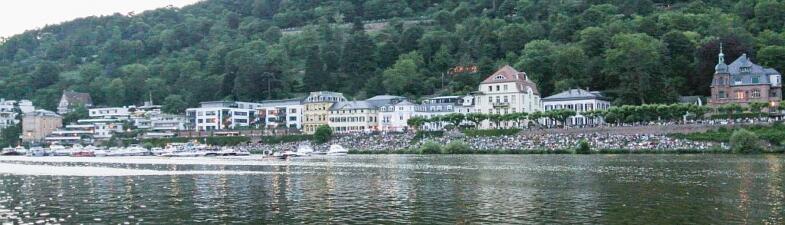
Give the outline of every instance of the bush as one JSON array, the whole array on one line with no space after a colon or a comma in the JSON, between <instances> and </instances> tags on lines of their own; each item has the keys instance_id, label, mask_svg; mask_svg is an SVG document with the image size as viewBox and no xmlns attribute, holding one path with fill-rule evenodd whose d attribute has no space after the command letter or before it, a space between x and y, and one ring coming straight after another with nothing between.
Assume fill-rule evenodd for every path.
<instances>
[{"instance_id":1,"label":"bush","mask_svg":"<svg viewBox=\"0 0 785 225\"><path fill-rule=\"evenodd\" d=\"M435 142L429 141L420 146L419 151L420 154L440 154L441 152L441 145Z\"/></svg>"},{"instance_id":2,"label":"bush","mask_svg":"<svg viewBox=\"0 0 785 225\"><path fill-rule=\"evenodd\" d=\"M760 153L763 149L760 144L760 140L756 134L752 132L745 129L740 129L733 132L730 138L730 143L732 152L737 153L747 154L754 153Z\"/></svg>"},{"instance_id":3,"label":"bush","mask_svg":"<svg viewBox=\"0 0 785 225\"><path fill-rule=\"evenodd\" d=\"M471 149L468 144L462 141L451 141L450 143L445 146L442 150L442 153L447 154L466 154L471 153Z\"/></svg>"},{"instance_id":4,"label":"bush","mask_svg":"<svg viewBox=\"0 0 785 225\"><path fill-rule=\"evenodd\" d=\"M575 153L578 154L591 154L591 147L589 143L584 139L582 139L578 144L575 150Z\"/></svg>"},{"instance_id":5,"label":"bush","mask_svg":"<svg viewBox=\"0 0 785 225\"><path fill-rule=\"evenodd\" d=\"M329 141L332 136L332 129L327 125L322 125L318 127L313 135L313 138L316 143L325 143Z\"/></svg>"}]
</instances>

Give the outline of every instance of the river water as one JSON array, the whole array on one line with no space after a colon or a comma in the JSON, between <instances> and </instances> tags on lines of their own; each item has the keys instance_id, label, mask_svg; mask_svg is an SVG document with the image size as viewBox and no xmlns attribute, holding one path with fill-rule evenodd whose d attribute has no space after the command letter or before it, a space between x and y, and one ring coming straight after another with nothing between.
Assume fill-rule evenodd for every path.
<instances>
[{"instance_id":1,"label":"river water","mask_svg":"<svg viewBox=\"0 0 785 225\"><path fill-rule=\"evenodd\" d=\"M350 223L483 224L515 223L664 224L785 224L785 156L781 155L497 155L416 156L412 155L352 155L343 157L312 157L283 160L254 157L219 158L183 158L133 157L126 158L0 157L0 222L29 223L169 224L180 223L268 223L343 224Z\"/></svg>"}]
</instances>

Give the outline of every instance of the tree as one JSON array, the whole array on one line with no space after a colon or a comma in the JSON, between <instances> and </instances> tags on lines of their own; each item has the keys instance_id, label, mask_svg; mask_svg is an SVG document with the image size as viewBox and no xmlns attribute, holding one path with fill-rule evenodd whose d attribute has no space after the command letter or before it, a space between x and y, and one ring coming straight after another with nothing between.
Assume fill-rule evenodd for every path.
<instances>
[{"instance_id":1,"label":"tree","mask_svg":"<svg viewBox=\"0 0 785 225\"><path fill-rule=\"evenodd\" d=\"M662 66L662 56L663 44L658 40L645 34L620 34L613 37L611 42L611 46L606 52L605 62L606 66L605 72L613 76L618 77L621 100L626 103L645 104L651 102L663 101L673 96L667 96L671 93L663 93Z\"/></svg>"},{"instance_id":2,"label":"tree","mask_svg":"<svg viewBox=\"0 0 785 225\"><path fill-rule=\"evenodd\" d=\"M478 113L470 113L465 116L466 120L470 121L474 124L476 129L480 129L479 128L482 122L488 119L488 118L486 114Z\"/></svg>"},{"instance_id":3,"label":"tree","mask_svg":"<svg viewBox=\"0 0 785 225\"><path fill-rule=\"evenodd\" d=\"M756 133L754 133L745 129L738 129L732 133L730 139L730 143L732 152L737 153L749 154L752 153L760 153L763 149L760 142L761 142Z\"/></svg>"},{"instance_id":4,"label":"tree","mask_svg":"<svg viewBox=\"0 0 785 225\"><path fill-rule=\"evenodd\" d=\"M83 105L76 105L72 110L72 111L63 115L63 124L71 124L75 123L79 120L82 119L86 119L89 117L89 113L87 108Z\"/></svg>"},{"instance_id":5,"label":"tree","mask_svg":"<svg viewBox=\"0 0 785 225\"><path fill-rule=\"evenodd\" d=\"M422 93L425 91L417 88L422 86L422 75L419 66L422 62L422 57L417 51L401 56L392 67L383 72L383 80L382 82L387 92L387 93L399 95L407 93Z\"/></svg>"},{"instance_id":6,"label":"tree","mask_svg":"<svg viewBox=\"0 0 785 225\"><path fill-rule=\"evenodd\" d=\"M577 154L591 154L591 146L586 139L581 139L576 147L575 152Z\"/></svg>"},{"instance_id":7,"label":"tree","mask_svg":"<svg viewBox=\"0 0 785 225\"><path fill-rule=\"evenodd\" d=\"M20 135L22 135L22 130L21 123L16 123L18 124L11 125L0 131L0 137L2 138L0 141L0 146L4 147L9 146L9 147L19 145Z\"/></svg>"},{"instance_id":8,"label":"tree","mask_svg":"<svg viewBox=\"0 0 785 225\"><path fill-rule=\"evenodd\" d=\"M758 55L761 65L772 67L780 71L785 71L785 65L782 64L785 62L785 46L766 46L759 51Z\"/></svg>"},{"instance_id":9,"label":"tree","mask_svg":"<svg viewBox=\"0 0 785 225\"><path fill-rule=\"evenodd\" d=\"M407 125L417 130L421 130L420 129L426 122L424 118L420 117L412 117L407 120Z\"/></svg>"},{"instance_id":10,"label":"tree","mask_svg":"<svg viewBox=\"0 0 785 225\"><path fill-rule=\"evenodd\" d=\"M313 135L314 141L317 143L326 143L331 139L333 132L331 128L327 125L322 125L318 127Z\"/></svg>"},{"instance_id":11,"label":"tree","mask_svg":"<svg viewBox=\"0 0 785 225\"><path fill-rule=\"evenodd\" d=\"M170 95L165 98L163 103L162 110L167 113L178 114L184 112L188 105L183 96L179 95Z\"/></svg>"},{"instance_id":12,"label":"tree","mask_svg":"<svg viewBox=\"0 0 785 225\"><path fill-rule=\"evenodd\" d=\"M457 128L465 119L465 117L463 114L457 113L453 113L443 116L444 121Z\"/></svg>"}]
</instances>

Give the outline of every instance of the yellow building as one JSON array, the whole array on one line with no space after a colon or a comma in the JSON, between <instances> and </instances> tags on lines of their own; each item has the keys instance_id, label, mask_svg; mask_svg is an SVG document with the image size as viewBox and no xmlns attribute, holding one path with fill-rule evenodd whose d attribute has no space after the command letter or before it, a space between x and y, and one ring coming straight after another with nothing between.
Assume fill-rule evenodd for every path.
<instances>
[{"instance_id":1,"label":"yellow building","mask_svg":"<svg viewBox=\"0 0 785 225\"><path fill-rule=\"evenodd\" d=\"M22 122L22 137L23 142L36 142L44 140L45 137L50 134L58 128L62 126L62 117L53 112L44 110L37 110L30 113L26 113L23 117Z\"/></svg>"},{"instance_id":2,"label":"yellow building","mask_svg":"<svg viewBox=\"0 0 785 225\"><path fill-rule=\"evenodd\" d=\"M328 117L330 113L330 109L334 103L347 101L342 93L323 91L311 92L304 102L303 119L303 132L307 134L313 134L320 125L328 125Z\"/></svg>"}]
</instances>

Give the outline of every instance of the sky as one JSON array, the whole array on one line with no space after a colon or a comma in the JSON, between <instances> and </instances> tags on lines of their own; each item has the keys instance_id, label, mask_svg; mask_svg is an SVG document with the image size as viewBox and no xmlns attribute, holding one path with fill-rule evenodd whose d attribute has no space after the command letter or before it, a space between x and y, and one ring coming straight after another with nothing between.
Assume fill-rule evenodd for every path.
<instances>
[{"instance_id":1,"label":"sky","mask_svg":"<svg viewBox=\"0 0 785 225\"><path fill-rule=\"evenodd\" d=\"M59 23L79 18L91 16L110 15L116 13L126 14L130 12L141 13L142 11L164 7L171 5L176 7L180 7L198 2L199 0L3 0L2 6L0 6L0 37L9 37L13 35L22 33L27 30L31 30L44 27L46 25Z\"/></svg>"}]
</instances>

